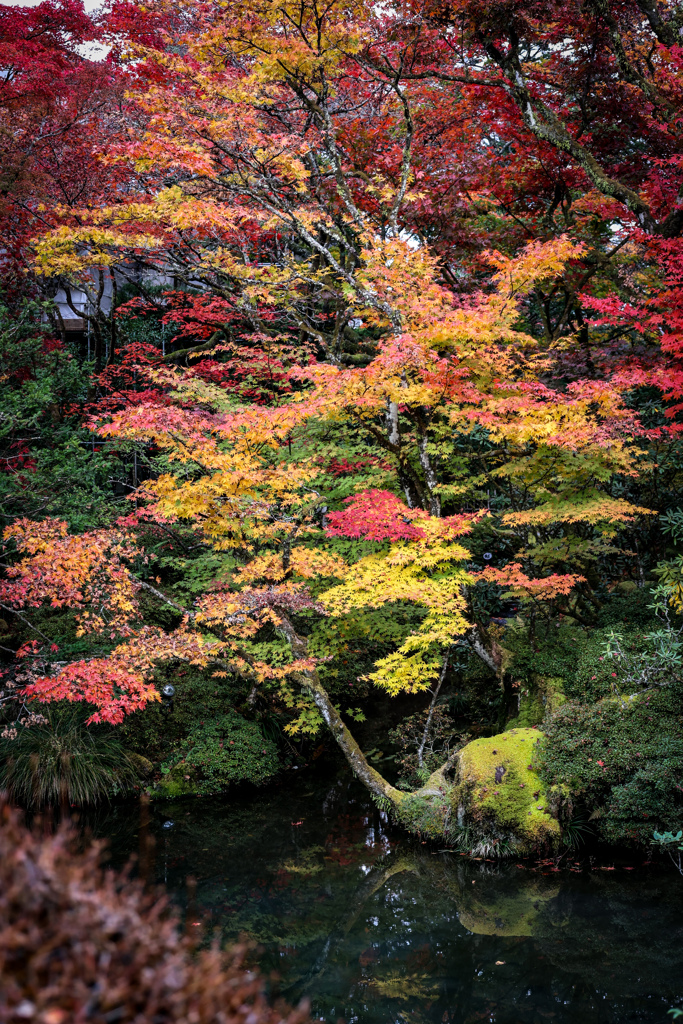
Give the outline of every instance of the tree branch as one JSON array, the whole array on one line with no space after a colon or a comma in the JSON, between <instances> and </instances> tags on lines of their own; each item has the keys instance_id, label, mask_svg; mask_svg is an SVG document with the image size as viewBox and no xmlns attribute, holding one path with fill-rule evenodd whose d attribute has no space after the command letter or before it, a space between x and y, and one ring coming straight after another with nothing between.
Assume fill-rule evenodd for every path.
<instances>
[{"instance_id":1,"label":"tree branch","mask_svg":"<svg viewBox=\"0 0 683 1024\"><path fill-rule=\"evenodd\" d=\"M397 807L405 795L388 783L368 762L359 746L346 726L319 679L317 671L313 669L296 673L294 677L303 690L310 695L337 743L343 752L353 772L375 796L388 800ZM279 629L289 642L296 660L307 656L307 641L298 635L289 617L278 606L277 611L280 618Z\"/></svg>"}]
</instances>

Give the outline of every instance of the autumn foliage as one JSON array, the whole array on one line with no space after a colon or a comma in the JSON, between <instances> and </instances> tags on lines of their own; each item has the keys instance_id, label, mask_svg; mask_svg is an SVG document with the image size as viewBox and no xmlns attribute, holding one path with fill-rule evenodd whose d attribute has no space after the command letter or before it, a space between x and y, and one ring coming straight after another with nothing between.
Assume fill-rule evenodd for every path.
<instances>
[{"instance_id":1,"label":"autumn foliage","mask_svg":"<svg viewBox=\"0 0 683 1024\"><path fill-rule=\"evenodd\" d=\"M51 287L101 282L127 290L113 313L94 316L96 372L81 420L101 447L127 466L125 503L103 526L74 531L61 519L13 516L4 533L10 558L0 597L10 615L67 610L93 647L89 656L63 659L36 634L20 652L48 667L23 692L29 702L83 701L92 706L91 722L115 723L159 700L154 673L180 661L247 686L250 708L258 698L286 712L289 734L312 732L338 713L319 674L340 649L307 637L410 607L412 625L355 681L415 694L436 686L454 649L482 660L514 699L493 620L507 620L511 600L534 636L537 621L594 626L619 586L642 587L665 549L656 518L676 505L682 404L683 92L680 9L671 2L571 3L351 3L138 3L114 0L94 27L75 6L43 4L30 15L11 14L27 39L44 18L40 77L23 62L0 86L3 116L20 124L11 160L25 160L22 140L49 108L62 147L72 152L58 99L61 80L94 81L98 105L73 108L86 126L88 160L71 166L69 191L51 166L8 193L24 218L15 251L29 251L24 286L49 299ZM106 63L78 58L77 45L97 32L112 47ZM183 592L173 589L194 556L206 560Z\"/></svg>"}]
</instances>

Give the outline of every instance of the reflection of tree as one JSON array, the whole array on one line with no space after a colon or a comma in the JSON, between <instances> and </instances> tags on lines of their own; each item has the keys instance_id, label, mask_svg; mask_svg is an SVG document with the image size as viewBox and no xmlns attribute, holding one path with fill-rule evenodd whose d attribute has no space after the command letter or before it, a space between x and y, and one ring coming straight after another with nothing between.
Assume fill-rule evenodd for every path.
<instances>
[{"instance_id":1,"label":"reflection of tree","mask_svg":"<svg viewBox=\"0 0 683 1024\"><path fill-rule=\"evenodd\" d=\"M382 888L389 879L402 872L415 870L414 858L402 856L389 865L381 864L371 870L349 901L350 909L338 926L331 932L325 942L323 949L310 969L287 988L288 994L306 986L312 981L322 975L331 956L335 953L355 924L361 912L371 897Z\"/></svg>"},{"instance_id":2,"label":"reflection of tree","mask_svg":"<svg viewBox=\"0 0 683 1024\"><path fill-rule=\"evenodd\" d=\"M470 861L452 854L437 854L424 845L392 851L383 822L357 790L337 782L314 791L253 793L249 799L152 805L150 831L156 834L156 877L168 870L168 884L181 904L185 899L187 874L196 875L198 917L206 911L227 942L244 931L263 947L258 957L266 973L276 969L290 998L309 995L314 1015L329 1021L359 1017L362 1024L430 1024L499 1021L534 1024L547 1018L558 1024L621 1024L625 1019L664 1020L683 973L682 879L666 877L666 903L660 881L597 871L589 875L537 872ZM121 806L113 809L108 832L122 837L120 859L139 846L140 811L131 807L129 823ZM173 828L163 829L164 819L174 819Z\"/></svg>"},{"instance_id":3,"label":"reflection of tree","mask_svg":"<svg viewBox=\"0 0 683 1024\"><path fill-rule=\"evenodd\" d=\"M416 1020L413 1010L428 1019L478 1020L488 1006L500 1017L530 1022L537 1019L536 1011L545 1004L545 1012L555 1015L559 1004L568 1022L580 1010L589 1019L619 1022L651 998L645 995L648 990L665 1009L683 972L683 927L679 908L683 887L670 878L678 894L663 912L661 889L656 879L638 886L595 874L580 879L509 868L478 868L451 857L439 858L417 851L401 857L392 868L381 866L356 893L357 902L331 936L324 953L298 987L320 978L341 950L363 907L400 870L406 897L397 913L409 932L425 940L425 950L444 944L443 925L449 906L457 917L451 929L448 968L429 954L422 960L406 957L386 939L391 927L386 920L379 935L381 950L373 957L363 955L357 975L366 975L365 1001L376 999L383 1014L390 1003L396 1020L406 999L412 1000L411 1021ZM432 1005L440 1012L424 1013Z\"/></svg>"}]
</instances>

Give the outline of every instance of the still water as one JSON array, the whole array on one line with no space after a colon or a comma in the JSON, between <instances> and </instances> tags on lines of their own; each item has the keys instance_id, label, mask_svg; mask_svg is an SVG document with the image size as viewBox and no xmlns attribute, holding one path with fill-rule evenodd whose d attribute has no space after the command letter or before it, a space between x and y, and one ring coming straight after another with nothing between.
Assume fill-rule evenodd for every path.
<instances>
[{"instance_id":1,"label":"still water","mask_svg":"<svg viewBox=\"0 0 683 1024\"><path fill-rule=\"evenodd\" d=\"M472 1024L485 1021L497 1024L599 1024L672 1021L667 1009L683 1005L683 882L673 870L637 863L635 869L564 858L563 866L476 862L420 844L389 826L358 785L344 774L326 783L291 777L290 785L234 797L152 804L148 821L136 806L116 806L89 824L96 835L109 838L112 862L119 865L142 848L143 869L152 881L164 882L192 929L199 920L229 941L245 933L259 944L258 959L265 973L276 972L275 991L293 1003L307 995L313 1016L335 1024L341 1019L349 1024Z\"/></svg>"}]
</instances>

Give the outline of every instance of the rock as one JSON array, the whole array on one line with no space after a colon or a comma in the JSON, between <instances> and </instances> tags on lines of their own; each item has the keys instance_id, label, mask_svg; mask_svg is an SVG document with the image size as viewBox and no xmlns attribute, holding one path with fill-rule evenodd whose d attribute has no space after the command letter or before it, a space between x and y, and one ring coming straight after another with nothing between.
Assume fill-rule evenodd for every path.
<instances>
[{"instance_id":1,"label":"rock","mask_svg":"<svg viewBox=\"0 0 683 1024\"><path fill-rule=\"evenodd\" d=\"M552 812L555 805L549 803L549 794L532 765L535 744L544 736L538 729L522 728L510 730L497 736L474 740L460 751L456 779L451 799L457 821L472 824L482 836L482 843L517 853L538 852L556 847L560 839L560 827ZM486 844L485 837L490 832L491 844Z\"/></svg>"},{"instance_id":2,"label":"rock","mask_svg":"<svg viewBox=\"0 0 683 1024\"><path fill-rule=\"evenodd\" d=\"M139 776L145 779L150 777L155 771L154 765L149 759L138 753L130 751L125 752L127 758Z\"/></svg>"}]
</instances>

